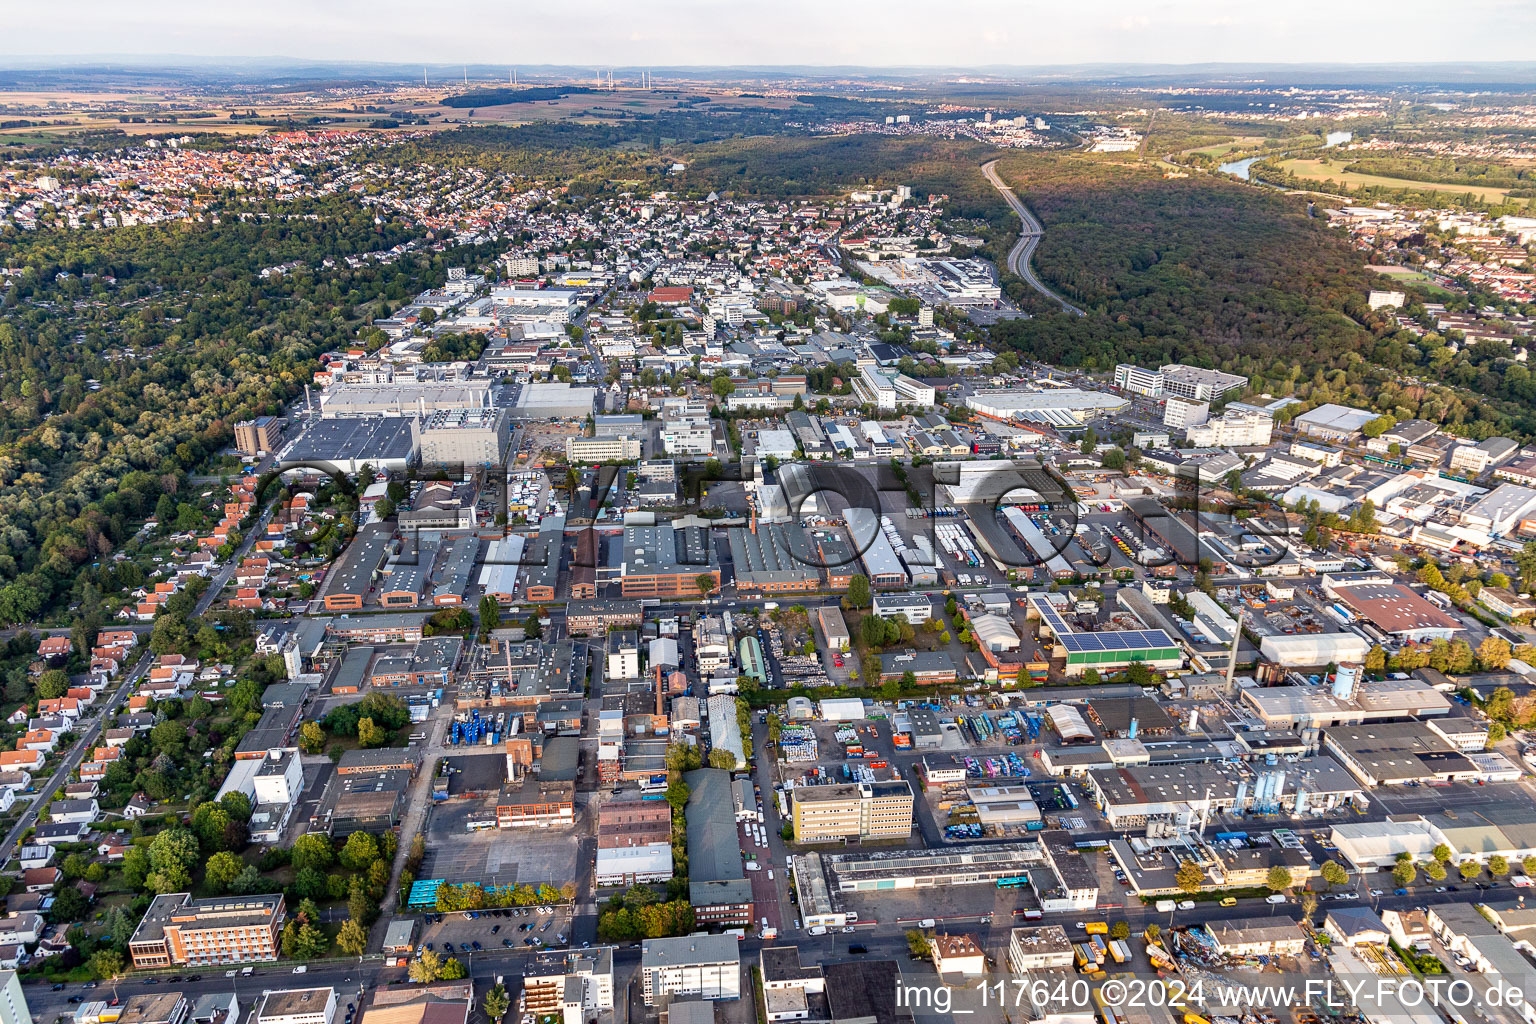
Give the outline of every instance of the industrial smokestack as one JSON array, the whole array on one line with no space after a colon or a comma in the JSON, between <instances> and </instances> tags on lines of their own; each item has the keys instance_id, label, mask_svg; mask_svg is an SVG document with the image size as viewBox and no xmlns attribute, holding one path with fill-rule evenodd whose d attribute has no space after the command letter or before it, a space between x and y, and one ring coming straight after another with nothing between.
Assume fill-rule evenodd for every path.
<instances>
[{"instance_id":1,"label":"industrial smokestack","mask_svg":"<svg viewBox=\"0 0 1536 1024\"><path fill-rule=\"evenodd\" d=\"M1246 613L1246 606L1240 605L1234 631L1234 638L1229 653L1229 663L1227 669L1225 684L1225 693L1229 700L1237 698L1235 676L1237 654L1242 634L1241 632Z\"/></svg>"}]
</instances>

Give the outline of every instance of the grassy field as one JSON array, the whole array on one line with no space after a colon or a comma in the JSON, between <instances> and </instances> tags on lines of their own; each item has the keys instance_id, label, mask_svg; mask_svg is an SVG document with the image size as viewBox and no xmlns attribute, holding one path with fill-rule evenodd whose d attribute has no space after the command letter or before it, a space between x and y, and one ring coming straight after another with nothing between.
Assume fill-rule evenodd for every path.
<instances>
[{"instance_id":1,"label":"grassy field","mask_svg":"<svg viewBox=\"0 0 1536 1024\"><path fill-rule=\"evenodd\" d=\"M1253 148L1261 145L1270 140L1263 137L1239 137L1229 142L1186 151L1189 154L1199 154L1215 158L1221 158L1235 152Z\"/></svg>"},{"instance_id":2,"label":"grassy field","mask_svg":"<svg viewBox=\"0 0 1536 1024\"><path fill-rule=\"evenodd\" d=\"M1430 278L1424 274L1411 268L1387 265L1372 265L1370 269L1392 278L1396 281L1417 286L1435 295L1447 296L1453 293L1441 287Z\"/></svg>"},{"instance_id":3,"label":"grassy field","mask_svg":"<svg viewBox=\"0 0 1536 1024\"><path fill-rule=\"evenodd\" d=\"M1493 187L1424 182L1343 171L1344 162L1336 162L1325 166L1321 159L1293 159L1280 163L1282 169L1303 179L1321 182L1331 179L1341 186L1353 188L1365 186L1444 192L1461 195L1471 193L1486 202L1501 202L1506 199L1508 190Z\"/></svg>"}]
</instances>

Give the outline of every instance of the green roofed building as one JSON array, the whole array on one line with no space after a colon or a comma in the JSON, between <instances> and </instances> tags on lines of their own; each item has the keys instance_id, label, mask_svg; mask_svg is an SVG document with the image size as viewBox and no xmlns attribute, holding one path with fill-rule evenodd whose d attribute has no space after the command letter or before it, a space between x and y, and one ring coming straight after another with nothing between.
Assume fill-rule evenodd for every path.
<instances>
[{"instance_id":1,"label":"green roofed building","mask_svg":"<svg viewBox=\"0 0 1536 1024\"><path fill-rule=\"evenodd\" d=\"M746 636L740 640L738 650L741 673L749 677L759 684L764 685L768 682L761 644L755 636Z\"/></svg>"}]
</instances>

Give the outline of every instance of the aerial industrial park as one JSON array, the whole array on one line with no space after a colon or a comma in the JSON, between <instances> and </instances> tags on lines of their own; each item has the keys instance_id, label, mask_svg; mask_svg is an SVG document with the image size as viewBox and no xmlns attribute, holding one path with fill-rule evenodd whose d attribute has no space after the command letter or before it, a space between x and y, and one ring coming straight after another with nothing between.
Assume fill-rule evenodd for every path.
<instances>
[{"instance_id":1,"label":"aerial industrial park","mask_svg":"<svg viewBox=\"0 0 1536 1024\"><path fill-rule=\"evenodd\" d=\"M0 1021L57 1024L924 1024L972 1020L1087 1024L1532 1024L1536 1014L1536 611L1536 389L1526 365L1536 327L1536 209L1522 163L1536 158L1536 111L1522 77L1482 93L1430 83L1153 73L1126 81L933 72L609 71L358 68L356 75L128 70L0 68L0 626Z\"/></svg>"}]
</instances>

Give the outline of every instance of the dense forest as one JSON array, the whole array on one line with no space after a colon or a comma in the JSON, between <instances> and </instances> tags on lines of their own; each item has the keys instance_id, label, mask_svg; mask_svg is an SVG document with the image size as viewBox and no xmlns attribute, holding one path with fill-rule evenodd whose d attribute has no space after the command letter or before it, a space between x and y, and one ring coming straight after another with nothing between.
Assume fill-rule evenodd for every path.
<instances>
[{"instance_id":1,"label":"dense forest","mask_svg":"<svg viewBox=\"0 0 1536 1024\"><path fill-rule=\"evenodd\" d=\"M439 105L456 108L469 108L525 102L532 102L558 99L568 95L585 94L595 92L589 86L563 86L515 88L511 87L477 89L466 93L451 95L442 99Z\"/></svg>"},{"instance_id":2,"label":"dense forest","mask_svg":"<svg viewBox=\"0 0 1536 1024\"><path fill-rule=\"evenodd\" d=\"M400 223L374 224L373 216L342 197L315 203L258 209L267 219L136 227L98 232L0 234L0 265L23 268L0 300L0 573L0 622L21 622L114 589L108 556L128 540L164 492L175 496L187 487L187 475L230 441L235 420L273 411L300 392L320 351L355 339L359 324L445 277L446 258L431 254L323 271L321 259L389 248L413 234ZM297 261L301 268L261 278L261 268Z\"/></svg>"},{"instance_id":3,"label":"dense forest","mask_svg":"<svg viewBox=\"0 0 1536 1024\"><path fill-rule=\"evenodd\" d=\"M1387 155L1362 158L1346 164L1343 171L1391 177L1424 182L1458 184L1518 189L1536 189L1536 169L1479 161L1472 161L1441 157L1436 158Z\"/></svg>"},{"instance_id":4,"label":"dense forest","mask_svg":"<svg viewBox=\"0 0 1536 1024\"><path fill-rule=\"evenodd\" d=\"M1084 319L1055 313L1016 278L1008 283L1010 295L1039 314L1034 319L1005 321L993 329L994 338L1033 359L1106 371L1122 360L1151 365L1178 360L1250 375L1258 391L1299 394L1310 401L1373 403L1400 418L1423 416L1468 436L1536 435L1536 384L1524 366L1475 346L1454 356L1438 336L1415 337L1366 307L1367 293L1382 284L1342 235L1329 229L1299 198L1210 176L1166 179L1154 168L1015 152L1003 158L1000 170L1047 226L1034 263L1041 276L1090 312Z\"/></svg>"},{"instance_id":5,"label":"dense forest","mask_svg":"<svg viewBox=\"0 0 1536 1024\"><path fill-rule=\"evenodd\" d=\"M983 143L922 137L891 137L872 135L839 135L820 137L771 137L744 139L696 147L686 158L686 170L676 178L680 189L701 195L710 191L729 192L743 196L780 197L831 195L850 189L890 188L900 184L912 185L920 194L943 193L993 206L996 197L975 169L997 151Z\"/></svg>"}]
</instances>

